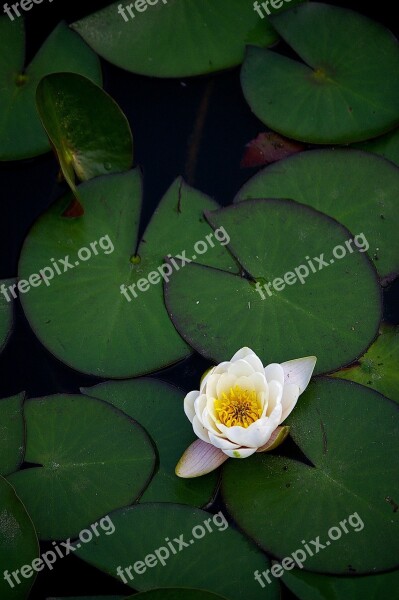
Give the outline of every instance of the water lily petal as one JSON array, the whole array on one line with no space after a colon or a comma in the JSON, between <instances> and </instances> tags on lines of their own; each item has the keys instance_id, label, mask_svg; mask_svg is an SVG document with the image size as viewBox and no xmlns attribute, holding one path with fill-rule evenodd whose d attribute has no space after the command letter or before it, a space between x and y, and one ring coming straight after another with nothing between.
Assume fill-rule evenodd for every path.
<instances>
[{"instance_id":1,"label":"water lily petal","mask_svg":"<svg viewBox=\"0 0 399 600\"><path fill-rule=\"evenodd\" d=\"M202 414L202 418L201 420L204 426L208 431L213 433L218 436L223 435L219 428L218 427L215 418L212 417L209 412L207 407L206 406Z\"/></svg>"},{"instance_id":2,"label":"water lily petal","mask_svg":"<svg viewBox=\"0 0 399 600\"><path fill-rule=\"evenodd\" d=\"M276 363L272 363L265 367L264 371L268 384L272 381L278 381L283 387L284 383L284 372L283 368L280 364Z\"/></svg>"},{"instance_id":3,"label":"water lily petal","mask_svg":"<svg viewBox=\"0 0 399 600\"><path fill-rule=\"evenodd\" d=\"M286 426L278 427L275 429L267 442L257 450L258 453L271 451L277 448L285 440L289 433L290 428Z\"/></svg>"},{"instance_id":4,"label":"water lily petal","mask_svg":"<svg viewBox=\"0 0 399 600\"><path fill-rule=\"evenodd\" d=\"M241 359L231 363L228 368L228 373L235 375L236 377L245 376L249 376L255 372L252 366L245 360Z\"/></svg>"},{"instance_id":5,"label":"water lily petal","mask_svg":"<svg viewBox=\"0 0 399 600\"><path fill-rule=\"evenodd\" d=\"M273 379L269 384L269 390L268 407L267 414L269 417L277 405L281 404L283 392L283 387L280 383Z\"/></svg>"},{"instance_id":6,"label":"water lily petal","mask_svg":"<svg viewBox=\"0 0 399 600\"><path fill-rule=\"evenodd\" d=\"M248 428L240 427L242 426L227 427L221 423L219 426L225 437L232 442L241 446L258 449L257 448L266 443L272 433L278 424L268 418L260 419L253 423Z\"/></svg>"},{"instance_id":7,"label":"water lily petal","mask_svg":"<svg viewBox=\"0 0 399 600\"><path fill-rule=\"evenodd\" d=\"M202 414L206 406L207 400L207 398L205 394L201 394L195 399L194 404L195 413L201 423L202 423Z\"/></svg>"},{"instance_id":8,"label":"water lily petal","mask_svg":"<svg viewBox=\"0 0 399 600\"><path fill-rule=\"evenodd\" d=\"M295 384L286 384L284 387L281 403L282 405L282 414L280 424L287 418L294 408L297 402L300 392L299 387Z\"/></svg>"},{"instance_id":9,"label":"water lily petal","mask_svg":"<svg viewBox=\"0 0 399 600\"><path fill-rule=\"evenodd\" d=\"M237 378L234 374L228 373L223 373L220 377L217 383L216 388L216 398L220 398L225 391L227 393L230 389L236 385Z\"/></svg>"},{"instance_id":10,"label":"water lily petal","mask_svg":"<svg viewBox=\"0 0 399 600\"><path fill-rule=\"evenodd\" d=\"M317 359L315 356L306 357L285 362L281 365L283 369L285 378L285 382L297 385L299 388L299 393L302 394L308 385L315 367Z\"/></svg>"},{"instance_id":11,"label":"water lily petal","mask_svg":"<svg viewBox=\"0 0 399 600\"><path fill-rule=\"evenodd\" d=\"M259 357L254 353L245 356L245 361L251 365L255 372L262 373L260 374L264 375L264 369L263 364Z\"/></svg>"},{"instance_id":12,"label":"water lily petal","mask_svg":"<svg viewBox=\"0 0 399 600\"><path fill-rule=\"evenodd\" d=\"M256 452L256 449L252 448L240 448L236 450L225 450L221 451L228 457L233 458L246 458L250 456Z\"/></svg>"},{"instance_id":13,"label":"water lily petal","mask_svg":"<svg viewBox=\"0 0 399 600\"><path fill-rule=\"evenodd\" d=\"M234 362L238 360L246 358L246 356L250 355L255 354L251 349L247 347L243 347L243 348L236 352L231 359L230 363L231 362Z\"/></svg>"},{"instance_id":14,"label":"water lily petal","mask_svg":"<svg viewBox=\"0 0 399 600\"><path fill-rule=\"evenodd\" d=\"M194 432L197 436L199 438L205 442L209 443L209 435L207 429L203 426L201 422L198 418L197 416L194 416L192 423L193 428Z\"/></svg>"},{"instance_id":15,"label":"water lily petal","mask_svg":"<svg viewBox=\"0 0 399 600\"><path fill-rule=\"evenodd\" d=\"M216 398L217 396L217 392L216 390L217 384L221 376L221 374L212 372L214 373L209 375L206 386L202 391L206 394L208 398Z\"/></svg>"},{"instance_id":16,"label":"water lily petal","mask_svg":"<svg viewBox=\"0 0 399 600\"><path fill-rule=\"evenodd\" d=\"M214 446L223 450L230 449L236 449L240 447L238 444L235 444L226 439L225 437L221 437L213 434L214 433L209 432L209 437L210 441Z\"/></svg>"},{"instance_id":17,"label":"water lily petal","mask_svg":"<svg viewBox=\"0 0 399 600\"><path fill-rule=\"evenodd\" d=\"M213 445L197 439L184 453L178 463L175 470L177 476L184 478L192 478L201 476L211 472L216 469L228 459L227 455Z\"/></svg>"},{"instance_id":18,"label":"water lily petal","mask_svg":"<svg viewBox=\"0 0 399 600\"><path fill-rule=\"evenodd\" d=\"M207 372L206 370L202 376L200 383L200 392L203 393L204 393L204 389L206 386L210 375L213 374L215 367L212 367L207 370Z\"/></svg>"},{"instance_id":19,"label":"water lily petal","mask_svg":"<svg viewBox=\"0 0 399 600\"><path fill-rule=\"evenodd\" d=\"M188 419L192 422L195 415L194 403L198 396L199 396L200 392L195 390L190 392L185 396L184 401L184 411Z\"/></svg>"}]
</instances>

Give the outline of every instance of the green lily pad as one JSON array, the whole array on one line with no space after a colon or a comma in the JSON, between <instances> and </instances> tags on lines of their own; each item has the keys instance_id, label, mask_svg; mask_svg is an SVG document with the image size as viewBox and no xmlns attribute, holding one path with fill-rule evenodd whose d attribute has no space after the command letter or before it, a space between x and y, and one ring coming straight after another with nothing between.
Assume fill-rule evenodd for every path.
<instances>
[{"instance_id":1,"label":"green lily pad","mask_svg":"<svg viewBox=\"0 0 399 600\"><path fill-rule=\"evenodd\" d=\"M80 181L88 180L97 176L126 171L132 167L133 157L133 142L129 124L125 116L115 101L98 86L85 77L72 73L59 73L46 76L41 80L37 88L36 98L39 115L58 157L64 176L72 190L76 193L75 174Z\"/></svg>"},{"instance_id":2,"label":"green lily pad","mask_svg":"<svg viewBox=\"0 0 399 600\"><path fill-rule=\"evenodd\" d=\"M37 113L35 99L37 85L42 77L54 72L75 72L86 76L98 84L102 83L101 67L98 57L80 38L63 23L59 24L45 42L29 66L24 67L25 53L25 38L24 23L22 17L12 22L7 16L0 17L0 38L1 42L0 63L0 104L2 108L0 123L0 160L16 160L33 157L50 151L50 144Z\"/></svg>"},{"instance_id":3,"label":"green lily pad","mask_svg":"<svg viewBox=\"0 0 399 600\"><path fill-rule=\"evenodd\" d=\"M262 547L279 559L290 556L300 548L304 556L301 562L305 570L335 574L360 575L380 572L398 567L399 547L399 514L398 510L399 490L397 459L399 448L399 406L375 392L353 383L324 378L312 384L300 399L289 420L290 434L311 464L306 464L286 457L257 454L245 461L231 460L223 467L222 492L228 510L239 526L244 531ZM318 539L324 546L310 542ZM308 552L306 543L313 555Z\"/></svg>"},{"instance_id":4,"label":"green lily pad","mask_svg":"<svg viewBox=\"0 0 399 600\"><path fill-rule=\"evenodd\" d=\"M355 600L378 600L390 594L394 590L399 588L399 571L378 575L359 577L334 577L294 570L290 572L285 573L282 580L287 587L301 600L346 600L350 599Z\"/></svg>"},{"instance_id":5,"label":"green lily pad","mask_svg":"<svg viewBox=\"0 0 399 600\"><path fill-rule=\"evenodd\" d=\"M195 244L213 232L203 218L204 210L217 208L217 204L207 197L177 180L167 192L148 227L136 252L142 190L140 173L136 170L125 174L97 178L79 187L79 196L85 211L84 217L73 219L62 217L65 207L69 205L70 196L58 201L36 222L25 241L20 259L19 272L21 279L27 279L46 265L51 265L50 259L63 260L67 254L73 268L54 276L47 286L33 287L20 298L27 317L38 338L56 357L77 370L103 377L128 378L166 367L190 355L191 349L179 336L169 318L165 308L160 274L150 283L143 280L162 265L166 256L186 251L188 257L192 257ZM209 246L207 253L200 257L205 263L232 270L237 268L229 254L219 242L212 240L214 247ZM103 251L97 243L97 256L92 250L90 260L77 259L81 248L91 249L91 243L102 240ZM139 292L138 282L147 291Z\"/></svg>"},{"instance_id":6,"label":"green lily pad","mask_svg":"<svg viewBox=\"0 0 399 600\"><path fill-rule=\"evenodd\" d=\"M79 395L57 395L30 400L25 403L25 416L27 428L26 462L38 465L15 473L8 478L28 509L34 523L40 539L63 539L77 536L83 528L89 526L112 510L134 502L146 487L153 473L155 457L150 439L140 426L120 411L100 400Z\"/></svg>"},{"instance_id":7,"label":"green lily pad","mask_svg":"<svg viewBox=\"0 0 399 600\"><path fill-rule=\"evenodd\" d=\"M75 597L77 596L71 597L66 597L58 598L50 597L52 598L47 598L47 600L126 600L126 596L122 596L118 595L120 596L93 596Z\"/></svg>"},{"instance_id":8,"label":"green lily pad","mask_svg":"<svg viewBox=\"0 0 399 600\"><path fill-rule=\"evenodd\" d=\"M284 361L310 355L317 356L316 373L332 371L331 365L348 364L364 352L377 334L381 316L380 290L374 268L364 253L353 251L340 260L332 252L335 247L347 248L345 244L352 236L344 227L318 211L288 200L254 200L206 214L213 227L223 226L231 238L229 248L247 275L236 275L212 268L193 264L173 274L165 293L166 304L176 328L193 348L216 363L229 359L241 347L248 346L261 357L264 364ZM306 279L304 269L294 272L301 264L306 266L308 274ZM309 257L317 272L312 271L305 257ZM323 253L325 266L316 261Z\"/></svg>"},{"instance_id":9,"label":"green lily pad","mask_svg":"<svg viewBox=\"0 0 399 600\"><path fill-rule=\"evenodd\" d=\"M292 59L273 51L257 48L249 48L243 67L241 79L244 94L252 110L258 118L270 128L290 138L317 144L342 144L365 140L383 134L399 124L399 87L393 73L399 72L399 47L393 35L381 25L355 12L326 4L311 2L272 17L272 22L277 31L303 62Z\"/></svg>"},{"instance_id":10,"label":"green lily pad","mask_svg":"<svg viewBox=\"0 0 399 600\"><path fill-rule=\"evenodd\" d=\"M0 400L0 474L4 476L8 475L17 470L20 466L22 462L24 454L25 434L25 428L23 414L23 405L25 394L21 393L12 397Z\"/></svg>"},{"instance_id":11,"label":"green lily pad","mask_svg":"<svg viewBox=\"0 0 399 600\"><path fill-rule=\"evenodd\" d=\"M324 212L342 223L355 235L363 233L370 247L368 251L381 277L390 278L399 272L398 201L399 169L385 159L355 150L316 150L296 155L267 168L251 179L239 192L235 201L261 197L290 198Z\"/></svg>"},{"instance_id":12,"label":"green lily pad","mask_svg":"<svg viewBox=\"0 0 399 600\"><path fill-rule=\"evenodd\" d=\"M165 503L151 503L138 505L116 511L111 515L117 531L111 536L98 538L97 543L84 546L75 553L87 562L121 581L121 571L116 569L120 566L127 585L139 591L165 587L192 587L219 594L231 600L277 600L279 596L279 587L276 581L264 591L254 579L254 570L268 568L269 559L242 534L229 526L223 514L212 515L202 510L182 505ZM151 567L140 568L138 561L144 562L149 554L154 555L160 549L158 562L148 558ZM130 567L132 578L123 569ZM169 551L169 558L161 548ZM163 565L161 559L164 555Z\"/></svg>"},{"instance_id":13,"label":"green lily pad","mask_svg":"<svg viewBox=\"0 0 399 600\"><path fill-rule=\"evenodd\" d=\"M399 358L399 328L385 324L381 326L380 335L363 357L361 357L356 365L332 374L331 376L337 378L350 380L372 388L394 401L399 402L399 374L398 370Z\"/></svg>"},{"instance_id":14,"label":"green lily pad","mask_svg":"<svg viewBox=\"0 0 399 600\"><path fill-rule=\"evenodd\" d=\"M143 379L134 381L108 382L89 388L82 388L82 393L99 398L113 405L127 414L143 426L157 447L159 460L159 466L157 472L141 498L141 502L148 502L157 501L187 504L200 507L210 503L216 491L217 477L215 472L203 478L191 480L178 478L175 474L175 468L181 456L188 447L196 438L183 410L184 393L173 386L157 380Z\"/></svg>"},{"instance_id":15,"label":"green lily pad","mask_svg":"<svg viewBox=\"0 0 399 600\"><path fill-rule=\"evenodd\" d=\"M0 588L0 597L4 600L25 600L34 581L36 572L32 569L26 569L24 577L20 572L16 574L18 580L11 574L25 565L30 565L39 555L39 546L36 534L31 520L22 503L16 494L12 486L0 476L0 563L1 567ZM8 577L7 582L6 573Z\"/></svg>"},{"instance_id":16,"label":"green lily pad","mask_svg":"<svg viewBox=\"0 0 399 600\"><path fill-rule=\"evenodd\" d=\"M133 598L138 598L144 600L227 600L223 597L206 591L186 588L165 588L163 589L153 590L137 594L126 599L127 600L133 600Z\"/></svg>"},{"instance_id":17,"label":"green lily pad","mask_svg":"<svg viewBox=\"0 0 399 600\"><path fill-rule=\"evenodd\" d=\"M125 11L126 20L118 10L119 6L126 6L117 2L71 25L98 54L113 64L133 72L157 77L180 77L204 74L235 66L242 62L246 44L265 46L272 44L279 38L267 19L262 20L254 10L252 0L220 0L216 3L212 0L153 0L149 2L136 2L142 9L133 10L133 18Z\"/></svg>"},{"instance_id":18,"label":"green lily pad","mask_svg":"<svg viewBox=\"0 0 399 600\"><path fill-rule=\"evenodd\" d=\"M6 345L13 328L14 316L13 298L6 288L15 283L16 279L9 279L7 280L0 280L0 287L4 289L4 293L0 293L0 353Z\"/></svg>"},{"instance_id":19,"label":"green lily pad","mask_svg":"<svg viewBox=\"0 0 399 600\"><path fill-rule=\"evenodd\" d=\"M399 129L395 129L395 130L375 139L360 143L353 146L355 148L380 155L385 158L393 162L399 167Z\"/></svg>"}]
</instances>

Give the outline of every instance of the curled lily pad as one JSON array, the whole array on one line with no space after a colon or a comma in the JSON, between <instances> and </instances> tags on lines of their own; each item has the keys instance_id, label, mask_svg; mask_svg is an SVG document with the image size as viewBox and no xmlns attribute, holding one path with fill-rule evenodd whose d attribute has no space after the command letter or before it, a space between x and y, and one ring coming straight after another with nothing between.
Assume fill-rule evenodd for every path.
<instances>
[{"instance_id":1,"label":"curled lily pad","mask_svg":"<svg viewBox=\"0 0 399 600\"><path fill-rule=\"evenodd\" d=\"M358 251L349 252L347 244L353 237L344 227L325 215L306 206L287 200L264 200L260 199L235 205L206 215L213 227L224 227L230 238L229 248L241 267L242 274L233 274L208 266L192 264L174 273L166 286L165 297L169 313L177 329L187 342L199 352L216 363L229 359L241 346L248 346L261 358L264 364L280 362L305 356L317 356L317 373L331 371L330 365L348 364L364 352L376 336L381 318L381 294L375 270L365 254ZM341 248L339 255L333 253L334 247Z\"/></svg>"},{"instance_id":2,"label":"curled lily pad","mask_svg":"<svg viewBox=\"0 0 399 600\"><path fill-rule=\"evenodd\" d=\"M344 144L364 140L383 134L399 124L399 87L393 73L399 72L399 47L397 41L390 32L378 23L347 9L315 2L307 2L297 7L273 16L272 22L277 31L303 62L285 56L274 51L254 47L249 48L242 70L242 87L247 100L253 112L270 128L290 138L317 144Z\"/></svg>"},{"instance_id":3,"label":"curled lily pad","mask_svg":"<svg viewBox=\"0 0 399 600\"><path fill-rule=\"evenodd\" d=\"M136 2L136 8L130 3L130 9L117 2L71 25L96 52L110 62L130 71L141 74L162 77L177 77L190 76L213 72L240 64L244 57L244 51L247 44L267 46L272 44L279 38L267 19L262 20L254 10L252 0L200 0L156 0L149 2Z\"/></svg>"},{"instance_id":4,"label":"curled lily pad","mask_svg":"<svg viewBox=\"0 0 399 600\"><path fill-rule=\"evenodd\" d=\"M368 350L364 356L360 358L357 364L332 374L333 377L350 380L372 388L394 401L399 402L399 375L398 371L399 357L399 328L384 324L381 328L379 336Z\"/></svg>"},{"instance_id":5,"label":"curled lily pad","mask_svg":"<svg viewBox=\"0 0 399 600\"><path fill-rule=\"evenodd\" d=\"M289 418L290 434L307 459L307 463L282 456L257 454L247 459L228 461L223 468L222 493L228 510L241 529L262 547L272 553L279 562L299 550L296 565L304 570L341 575L356 575L378 573L398 567L399 547L399 483L397 475L397 456L399 449L399 406L376 392L354 383L321 377L309 386Z\"/></svg>"},{"instance_id":6,"label":"curled lily pad","mask_svg":"<svg viewBox=\"0 0 399 600\"><path fill-rule=\"evenodd\" d=\"M262 197L289 198L311 206L329 215L345 225L354 235L363 233L369 245L368 253L382 278L391 279L399 272L398 200L399 176L399 169L389 161L367 153L354 150L314 150L291 157L265 169L251 179L239 192L235 201Z\"/></svg>"},{"instance_id":7,"label":"curled lily pad","mask_svg":"<svg viewBox=\"0 0 399 600\"><path fill-rule=\"evenodd\" d=\"M125 414L101 400L77 395L57 395L30 400L25 403L25 415L27 430L26 462L38 465L16 472L8 478L27 507L34 523L40 539L63 539L77 536L81 530L115 509L134 502L146 487L152 475L155 463L155 456L151 442L144 430Z\"/></svg>"},{"instance_id":8,"label":"curled lily pad","mask_svg":"<svg viewBox=\"0 0 399 600\"><path fill-rule=\"evenodd\" d=\"M44 127L57 154L65 178L76 195L75 174L80 181L88 180L97 176L126 171L131 168L133 159L132 135L128 121L114 100L97 85L85 77L72 73L59 73L46 76L40 82L37 88L36 97L38 111Z\"/></svg>"},{"instance_id":9,"label":"curled lily pad","mask_svg":"<svg viewBox=\"0 0 399 600\"><path fill-rule=\"evenodd\" d=\"M166 383L153 379L143 379L133 381L107 382L91 388L83 388L82 392L88 395L99 398L113 405L127 414L141 424L146 430L157 448L159 461L158 470L141 497L141 502L161 501L193 505L201 507L209 503L216 491L217 478L215 473L197 480L184 480L175 476L175 466L182 453L195 439L192 428L185 415L183 409L184 394L176 388Z\"/></svg>"},{"instance_id":10,"label":"curled lily pad","mask_svg":"<svg viewBox=\"0 0 399 600\"><path fill-rule=\"evenodd\" d=\"M2 108L0 123L0 160L17 160L37 156L50 150L50 144L37 113L35 99L37 86L41 78L51 73L60 72L75 72L86 76L98 84L102 82L100 62L94 52L72 31L63 23L59 24L45 42L31 63L25 69L25 38L24 23L22 18L12 21L7 17L0 17L0 104Z\"/></svg>"},{"instance_id":11,"label":"curled lily pad","mask_svg":"<svg viewBox=\"0 0 399 600\"><path fill-rule=\"evenodd\" d=\"M21 576L20 569L25 565L30 565L39 556L39 546L35 530L31 520L24 506L11 485L4 478L0 477L0 563L1 567L0 588L0 597L5 600L23 600L27 598L34 581L36 573L33 569L25 570L25 576ZM12 575L16 571L17 579Z\"/></svg>"},{"instance_id":12,"label":"curled lily pad","mask_svg":"<svg viewBox=\"0 0 399 600\"><path fill-rule=\"evenodd\" d=\"M24 454L25 438L25 427L23 415L23 405L25 393L21 393L12 397L0 400L0 474L4 476L8 475L17 470L20 466L22 462Z\"/></svg>"},{"instance_id":13,"label":"curled lily pad","mask_svg":"<svg viewBox=\"0 0 399 600\"><path fill-rule=\"evenodd\" d=\"M187 260L193 260L195 244L212 234L212 244L206 242L207 251L201 258L205 263L236 271L236 264L222 245L214 237L203 216L203 211L218 207L214 201L177 180L168 190L153 217L140 242L138 236L142 190L140 172L135 170L124 174L97 178L79 186L79 197L85 212L83 218L71 219L62 216L70 201L70 195L58 201L36 222L25 241L19 264L20 279L27 279L54 261L62 268L59 276L51 266L54 276L48 283L33 287L21 297L24 310L33 329L43 343L54 355L75 369L103 377L126 378L161 369L190 355L191 349L179 336L169 318L164 304L162 282L171 270L165 266L160 273L166 255L186 252ZM66 255L71 266L65 267Z\"/></svg>"}]
</instances>

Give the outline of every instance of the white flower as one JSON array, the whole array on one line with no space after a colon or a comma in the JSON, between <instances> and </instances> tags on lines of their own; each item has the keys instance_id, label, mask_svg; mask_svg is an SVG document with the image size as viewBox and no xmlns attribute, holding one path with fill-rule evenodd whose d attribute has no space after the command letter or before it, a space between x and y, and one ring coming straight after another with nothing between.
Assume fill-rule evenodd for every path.
<instances>
[{"instance_id":1,"label":"white flower","mask_svg":"<svg viewBox=\"0 0 399 600\"><path fill-rule=\"evenodd\" d=\"M199 439L187 449L176 467L176 474L181 477L195 477L212 471L229 458L246 458L257 452L262 452L273 449L283 441L288 434L289 427L279 427L295 407L299 396L307 388L316 363L316 358L312 356L290 361L280 364L274 363L264 367L260 359L251 349L244 347L235 354L230 361L223 362L209 370L201 381L200 390L192 391L185 397L184 408L186 415L191 422L195 433Z\"/></svg>"}]
</instances>

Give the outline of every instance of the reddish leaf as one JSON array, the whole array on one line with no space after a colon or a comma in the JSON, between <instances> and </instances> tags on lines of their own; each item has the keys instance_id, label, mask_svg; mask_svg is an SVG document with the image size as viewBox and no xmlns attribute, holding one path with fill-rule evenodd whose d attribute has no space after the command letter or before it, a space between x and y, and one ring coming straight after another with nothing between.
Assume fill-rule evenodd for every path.
<instances>
[{"instance_id":1,"label":"reddish leaf","mask_svg":"<svg viewBox=\"0 0 399 600\"><path fill-rule=\"evenodd\" d=\"M241 162L241 167L253 167L265 165L278 161L296 153L303 151L305 146L295 141L286 138L274 132L266 132L258 135L258 137L247 144L245 153Z\"/></svg>"},{"instance_id":2,"label":"reddish leaf","mask_svg":"<svg viewBox=\"0 0 399 600\"><path fill-rule=\"evenodd\" d=\"M84 215L84 210L82 206L78 200L74 198L64 212L62 216L65 217L72 218L79 217L83 215Z\"/></svg>"}]
</instances>

